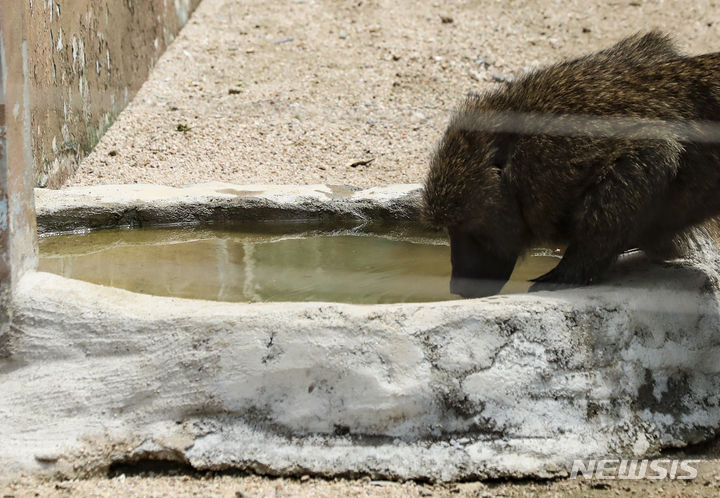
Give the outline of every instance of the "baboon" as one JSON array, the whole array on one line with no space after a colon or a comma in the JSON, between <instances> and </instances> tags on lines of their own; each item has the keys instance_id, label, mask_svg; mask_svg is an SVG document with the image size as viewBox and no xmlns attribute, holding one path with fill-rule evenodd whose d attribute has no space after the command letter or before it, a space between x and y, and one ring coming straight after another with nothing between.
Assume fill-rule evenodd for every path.
<instances>
[{"instance_id":1,"label":"baboon","mask_svg":"<svg viewBox=\"0 0 720 498\"><path fill-rule=\"evenodd\" d=\"M552 242L566 244L566 251L556 268L535 280L535 286L582 285L596 282L623 251L636 248L665 257L677 256L690 229L720 213L720 127L713 121L720 120L720 52L691 57L680 54L669 37L656 31L629 37L606 50L531 72L495 91L469 96L454 114L432 158L425 184L422 213L427 225L449 231L452 269L450 291L465 297L477 297L497 293L510 276L517 258L531 245Z\"/></svg>"}]
</instances>

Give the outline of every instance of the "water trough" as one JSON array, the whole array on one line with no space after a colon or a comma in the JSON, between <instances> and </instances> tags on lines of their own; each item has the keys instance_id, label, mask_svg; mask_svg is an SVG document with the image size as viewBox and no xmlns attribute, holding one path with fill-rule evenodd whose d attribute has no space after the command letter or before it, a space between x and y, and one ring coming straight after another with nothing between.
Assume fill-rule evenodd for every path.
<instances>
[{"instance_id":1,"label":"water trough","mask_svg":"<svg viewBox=\"0 0 720 498\"><path fill-rule=\"evenodd\" d=\"M0 342L0 366L4 380L0 398L0 465L9 471L72 475L105 470L115 463L155 459L179 461L199 469L242 469L274 475L360 475L404 479L450 480L483 477L565 476L574 459L619 456L641 457L711 438L720 428L720 306L716 251L698 248L697 257L664 265L650 264L638 254L620 261L604 284L580 289L418 303L350 304L331 302L228 302L153 296L38 272L27 273L18 284L11 332ZM399 185L365 190L327 186L247 186L208 184L184 188L132 185L36 191L36 210L40 234L104 228L299 221L321 224L412 221L416 219L420 186Z\"/></svg>"}]
</instances>

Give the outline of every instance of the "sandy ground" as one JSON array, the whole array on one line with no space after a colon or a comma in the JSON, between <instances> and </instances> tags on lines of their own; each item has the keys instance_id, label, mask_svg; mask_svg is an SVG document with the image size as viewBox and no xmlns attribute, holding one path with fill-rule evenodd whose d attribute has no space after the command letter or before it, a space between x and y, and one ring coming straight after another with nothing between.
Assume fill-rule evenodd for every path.
<instances>
[{"instance_id":1,"label":"sandy ground","mask_svg":"<svg viewBox=\"0 0 720 498\"><path fill-rule=\"evenodd\" d=\"M623 37L640 30L658 28L674 34L680 48L692 54L720 50L720 3L712 1L625 1L595 2L575 0L421 2L408 0L298 0L293 2L205 0L129 107L124 112L67 185L139 182L178 185L220 180L236 183L335 183L361 186L422 181L429 156L451 110L468 91L482 91L533 67L608 46ZM701 450L700 457L709 458L694 481L572 481L430 485L353 480L281 479L219 475L147 475L46 482L27 480L0 489L0 496L557 496L630 495L645 496L720 496L720 468L717 445Z\"/></svg>"},{"instance_id":2,"label":"sandy ground","mask_svg":"<svg viewBox=\"0 0 720 498\"><path fill-rule=\"evenodd\" d=\"M553 497L557 496L588 497L615 496L660 497L720 497L720 468L715 461L700 464L698 478L692 481L650 481L574 480L506 482L476 482L441 484L403 483L365 479L351 480L340 479L332 480L317 479L304 476L298 479L275 479L256 476L239 476L206 474L182 475L155 475L149 473L131 476L121 475L111 478L45 482L28 480L0 488L0 496L21 498L28 497L123 497L127 496L148 497L283 497L396 497L400 498L439 497Z\"/></svg>"},{"instance_id":3,"label":"sandy ground","mask_svg":"<svg viewBox=\"0 0 720 498\"><path fill-rule=\"evenodd\" d=\"M334 183L361 186L422 181L429 157L453 107L470 91L479 92L538 65L603 48L636 31L658 28L674 35L681 49L693 53L720 50L720 4L706 0L624 1L594 2L586 0L517 0L437 2L404 0L298 0L280 3L269 1L204 0L193 18L166 53L142 90L68 184L73 185L138 182L177 185L221 180L236 183Z\"/></svg>"}]
</instances>

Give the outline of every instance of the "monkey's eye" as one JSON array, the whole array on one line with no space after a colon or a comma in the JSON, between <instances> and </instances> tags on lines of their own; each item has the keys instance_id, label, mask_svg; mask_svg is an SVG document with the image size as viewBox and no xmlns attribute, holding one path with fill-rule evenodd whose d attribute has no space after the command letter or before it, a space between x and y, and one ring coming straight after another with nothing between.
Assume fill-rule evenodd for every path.
<instances>
[{"instance_id":1,"label":"monkey's eye","mask_svg":"<svg viewBox=\"0 0 720 498\"><path fill-rule=\"evenodd\" d=\"M494 171L496 174L501 175L506 166L506 164L498 161L492 161L490 165L490 166Z\"/></svg>"}]
</instances>

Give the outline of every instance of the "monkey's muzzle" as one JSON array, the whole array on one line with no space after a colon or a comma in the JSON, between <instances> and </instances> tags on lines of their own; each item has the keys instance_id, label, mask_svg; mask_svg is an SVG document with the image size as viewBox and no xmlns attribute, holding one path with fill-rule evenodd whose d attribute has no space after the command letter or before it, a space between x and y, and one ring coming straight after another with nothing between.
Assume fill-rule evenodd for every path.
<instances>
[{"instance_id":1,"label":"monkey's muzzle","mask_svg":"<svg viewBox=\"0 0 720 498\"><path fill-rule=\"evenodd\" d=\"M500 258L486 249L482 244L478 243L472 233L450 230L450 237L452 271L450 283L450 292L466 298L473 298L489 296L498 293L509 279L515 264L515 259L508 260Z\"/></svg>"}]
</instances>

